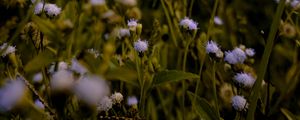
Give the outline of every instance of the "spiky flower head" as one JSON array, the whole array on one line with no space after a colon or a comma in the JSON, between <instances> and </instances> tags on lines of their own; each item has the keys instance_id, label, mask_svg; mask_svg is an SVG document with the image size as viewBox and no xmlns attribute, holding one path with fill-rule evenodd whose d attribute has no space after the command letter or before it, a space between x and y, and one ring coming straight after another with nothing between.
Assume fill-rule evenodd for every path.
<instances>
[{"instance_id":1,"label":"spiky flower head","mask_svg":"<svg viewBox=\"0 0 300 120\"><path fill-rule=\"evenodd\" d=\"M191 30L196 30L197 28L198 23L194 21L193 20L188 18L189 17L186 17L180 21L179 25L186 29Z\"/></svg>"},{"instance_id":2,"label":"spiky flower head","mask_svg":"<svg viewBox=\"0 0 300 120\"><path fill-rule=\"evenodd\" d=\"M144 41L139 39L138 41L134 42L134 49L139 52L144 52L148 50L148 43L145 39Z\"/></svg>"},{"instance_id":3,"label":"spiky flower head","mask_svg":"<svg viewBox=\"0 0 300 120\"><path fill-rule=\"evenodd\" d=\"M105 98L102 98L100 102L98 103L97 108L98 111L107 111L111 109L113 104L113 103L112 99L107 96L103 97Z\"/></svg>"},{"instance_id":4,"label":"spiky flower head","mask_svg":"<svg viewBox=\"0 0 300 120\"><path fill-rule=\"evenodd\" d=\"M6 56L7 55L15 52L16 50L14 46L11 46L6 43L5 43L1 45L0 48L0 52L2 52L2 57Z\"/></svg>"},{"instance_id":5,"label":"spiky flower head","mask_svg":"<svg viewBox=\"0 0 300 120\"><path fill-rule=\"evenodd\" d=\"M245 51L246 55L251 57L255 55L255 50L251 48L247 48Z\"/></svg>"},{"instance_id":6,"label":"spiky flower head","mask_svg":"<svg viewBox=\"0 0 300 120\"><path fill-rule=\"evenodd\" d=\"M237 95L233 97L232 98L231 100L233 108L238 111L242 111L247 109L248 108L248 104L246 99L242 96Z\"/></svg>"},{"instance_id":7,"label":"spiky flower head","mask_svg":"<svg viewBox=\"0 0 300 120\"><path fill-rule=\"evenodd\" d=\"M125 36L129 37L130 35L130 30L125 28L120 28L118 32L119 34L118 33L118 38L127 37Z\"/></svg>"},{"instance_id":8,"label":"spiky flower head","mask_svg":"<svg viewBox=\"0 0 300 120\"><path fill-rule=\"evenodd\" d=\"M133 19L131 19L127 21L127 25L131 31L136 31L136 28L138 24L137 20Z\"/></svg>"},{"instance_id":9,"label":"spiky flower head","mask_svg":"<svg viewBox=\"0 0 300 120\"><path fill-rule=\"evenodd\" d=\"M234 77L235 82L245 87L251 88L254 84L255 83L255 79L251 74L243 72L239 73L237 73Z\"/></svg>"},{"instance_id":10,"label":"spiky flower head","mask_svg":"<svg viewBox=\"0 0 300 120\"><path fill-rule=\"evenodd\" d=\"M235 48L234 50L225 52L225 56L224 60L230 64L232 64L243 63L246 59L247 57L245 52L240 48Z\"/></svg>"},{"instance_id":11,"label":"spiky flower head","mask_svg":"<svg viewBox=\"0 0 300 120\"><path fill-rule=\"evenodd\" d=\"M60 14L61 12L61 8L59 8L56 4L52 4L49 3L45 4L44 9L47 15L52 16L56 16Z\"/></svg>"},{"instance_id":12,"label":"spiky flower head","mask_svg":"<svg viewBox=\"0 0 300 120\"><path fill-rule=\"evenodd\" d=\"M113 102L113 104L120 103L123 101L123 95L119 92L115 92L115 93L111 95L111 98Z\"/></svg>"},{"instance_id":13,"label":"spiky flower head","mask_svg":"<svg viewBox=\"0 0 300 120\"><path fill-rule=\"evenodd\" d=\"M39 14L42 12L44 5L44 3L42 2L38 2L35 7L34 12L34 14L38 15Z\"/></svg>"}]
</instances>

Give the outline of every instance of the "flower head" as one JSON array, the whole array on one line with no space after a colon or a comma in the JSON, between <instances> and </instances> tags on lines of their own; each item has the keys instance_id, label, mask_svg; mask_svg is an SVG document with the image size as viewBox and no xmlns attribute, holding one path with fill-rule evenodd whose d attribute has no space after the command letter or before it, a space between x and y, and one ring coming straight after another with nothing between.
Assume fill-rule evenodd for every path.
<instances>
[{"instance_id":1,"label":"flower head","mask_svg":"<svg viewBox=\"0 0 300 120\"><path fill-rule=\"evenodd\" d=\"M244 86L245 87L252 87L254 85L255 81L255 79L251 74L242 72L243 73L237 73L234 77L235 82L239 84Z\"/></svg>"},{"instance_id":2,"label":"flower head","mask_svg":"<svg viewBox=\"0 0 300 120\"><path fill-rule=\"evenodd\" d=\"M22 97L25 95L26 87L24 83L21 79L17 79L15 80L10 80L5 86L0 89L0 111L8 111L12 109L20 102Z\"/></svg>"},{"instance_id":3,"label":"flower head","mask_svg":"<svg viewBox=\"0 0 300 120\"><path fill-rule=\"evenodd\" d=\"M246 55L251 57L255 55L255 53L254 49L250 48L247 48L245 51Z\"/></svg>"},{"instance_id":4,"label":"flower head","mask_svg":"<svg viewBox=\"0 0 300 120\"><path fill-rule=\"evenodd\" d=\"M3 57L7 55L15 52L16 51L15 47L11 46L10 46L6 43L5 43L1 45L0 48L0 52L2 52L2 55Z\"/></svg>"},{"instance_id":5,"label":"flower head","mask_svg":"<svg viewBox=\"0 0 300 120\"><path fill-rule=\"evenodd\" d=\"M243 63L246 59L247 57L245 52L240 48L235 48L234 50L225 52L225 56L224 60L230 64L232 64Z\"/></svg>"},{"instance_id":6,"label":"flower head","mask_svg":"<svg viewBox=\"0 0 300 120\"><path fill-rule=\"evenodd\" d=\"M222 19L220 17L216 16L214 18L214 23L218 25L222 25L223 23Z\"/></svg>"},{"instance_id":7,"label":"flower head","mask_svg":"<svg viewBox=\"0 0 300 120\"><path fill-rule=\"evenodd\" d=\"M125 28L121 28L120 30L119 28L118 34L119 32L118 37L120 38L124 37L128 36L126 37L130 36L130 30Z\"/></svg>"},{"instance_id":8,"label":"flower head","mask_svg":"<svg viewBox=\"0 0 300 120\"><path fill-rule=\"evenodd\" d=\"M44 3L42 2L38 2L40 3L37 3L34 10L34 14L36 14L36 15L41 13L43 9L44 5Z\"/></svg>"},{"instance_id":9,"label":"flower head","mask_svg":"<svg viewBox=\"0 0 300 120\"><path fill-rule=\"evenodd\" d=\"M61 8L60 8L55 4L45 4L45 5L44 9L46 13L50 16L56 16L60 14L61 12Z\"/></svg>"},{"instance_id":10,"label":"flower head","mask_svg":"<svg viewBox=\"0 0 300 120\"><path fill-rule=\"evenodd\" d=\"M193 20L188 18L189 17L186 17L180 21L179 25L186 29L192 30L196 30L197 28L198 23L194 21Z\"/></svg>"},{"instance_id":11,"label":"flower head","mask_svg":"<svg viewBox=\"0 0 300 120\"><path fill-rule=\"evenodd\" d=\"M218 52L219 50L220 52L220 48L219 48L217 43L211 40L212 41L208 41L206 45L206 53L214 53L214 54Z\"/></svg>"},{"instance_id":12,"label":"flower head","mask_svg":"<svg viewBox=\"0 0 300 120\"><path fill-rule=\"evenodd\" d=\"M123 99L123 95L120 93L119 92L115 92L115 93L111 95L111 98L113 102L113 104L120 103L121 103Z\"/></svg>"},{"instance_id":13,"label":"flower head","mask_svg":"<svg viewBox=\"0 0 300 120\"><path fill-rule=\"evenodd\" d=\"M106 1L105 3L105 0L90 0L90 4L94 6L105 5Z\"/></svg>"},{"instance_id":14,"label":"flower head","mask_svg":"<svg viewBox=\"0 0 300 120\"><path fill-rule=\"evenodd\" d=\"M98 76L94 75L84 75L86 76L82 76L77 82L74 88L75 96L76 94L77 98L81 100L90 105L97 105L98 102L102 100L101 99L108 95L110 90L105 80L102 78Z\"/></svg>"},{"instance_id":15,"label":"flower head","mask_svg":"<svg viewBox=\"0 0 300 120\"><path fill-rule=\"evenodd\" d=\"M77 59L73 58L71 62L71 70L75 71L76 73L80 73L82 75L88 72L87 68L82 65Z\"/></svg>"},{"instance_id":16,"label":"flower head","mask_svg":"<svg viewBox=\"0 0 300 120\"><path fill-rule=\"evenodd\" d=\"M51 78L50 85L52 90L66 90L70 89L73 85L74 81L74 78L73 73L67 70L59 70L53 74Z\"/></svg>"},{"instance_id":17,"label":"flower head","mask_svg":"<svg viewBox=\"0 0 300 120\"><path fill-rule=\"evenodd\" d=\"M147 41L143 41L139 39L139 40L134 43L134 49L139 52L145 52L148 48L148 42Z\"/></svg>"},{"instance_id":18,"label":"flower head","mask_svg":"<svg viewBox=\"0 0 300 120\"><path fill-rule=\"evenodd\" d=\"M138 25L137 20L133 19L131 19L127 21L127 24L128 26L131 31L135 31L137 26Z\"/></svg>"},{"instance_id":19,"label":"flower head","mask_svg":"<svg viewBox=\"0 0 300 120\"><path fill-rule=\"evenodd\" d=\"M44 109L44 104L38 99L36 99L35 102L35 106L40 109Z\"/></svg>"},{"instance_id":20,"label":"flower head","mask_svg":"<svg viewBox=\"0 0 300 120\"><path fill-rule=\"evenodd\" d=\"M112 108L113 103L112 99L107 96L103 97L105 98L102 98L100 102L98 103L97 108L98 111L107 111Z\"/></svg>"},{"instance_id":21,"label":"flower head","mask_svg":"<svg viewBox=\"0 0 300 120\"><path fill-rule=\"evenodd\" d=\"M33 82L35 83L39 83L43 80L43 76L41 72L37 73L33 76Z\"/></svg>"},{"instance_id":22,"label":"flower head","mask_svg":"<svg viewBox=\"0 0 300 120\"><path fill-rule=\"evenodd\" d=\"M138 100L135 96L131 96L127 98L127 105L132 106L133 105L137 105L138 104Z\"/></svg>"},{"instance_id":23,"label":"flower head","mask_svg":"<svg viewBox=\"0 0 300 120\"><path fill-rule=\"evenodd\" d=\"M245 98L242 96L237 95L237 96L232 97L231 101L232 103L233 108L238 111L242 111L247 109L248 108L248 104Z\"/></svg>"}]
</instances>

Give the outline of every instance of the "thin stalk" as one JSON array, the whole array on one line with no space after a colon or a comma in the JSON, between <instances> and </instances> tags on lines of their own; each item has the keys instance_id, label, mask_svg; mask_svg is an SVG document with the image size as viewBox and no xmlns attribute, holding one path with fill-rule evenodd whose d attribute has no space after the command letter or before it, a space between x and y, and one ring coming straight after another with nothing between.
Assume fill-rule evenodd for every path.
<instances>
[{"instance_id":1,"label":"thin stalk","mask_svg":"<svg viewBox=\"0 0 300 120\"><path fill-rule=\"evenodd\" d=\"M285 0L280 0L280 2L277 8L276 13L271 26L269 35L267 41L266 47L263 54L262 60L260 64L259 69L258 78L253 88L252 95L252 97L250 97L250 102L249 111L248 111L246 120L254 120L254 117L258 99L262 81L266 72L268 63L269 62L269 58L271 54L274 42L274 39L277 31L280 24L280 19L282 15L285 5Z\"/></svg>"},{"instance_id":2,"label":"thin stalk","mask_svg":"<svg viewBox=\"0 0 300 120\"><path fill-rule=\"evenodd\" d=\"M191 0L191 3L189 7L188 16L191 17L193 5L195 0Z\"/></svg>"},{"instance_id":3,"label":"thin stalk","mask_svg":"<svg viewBox=\"0 0 300 120\"><path fill-rule=\"evenodd\" d=\"M213 81L212 79L213 85L213 91L215 104L215 108L217 112L217 117L220 118L219 109L218 100L216 86L216 80L215 76L216 70L216 61L213 61L213 72L212 70L213 77Z\"/></svg>"}]
</instances>

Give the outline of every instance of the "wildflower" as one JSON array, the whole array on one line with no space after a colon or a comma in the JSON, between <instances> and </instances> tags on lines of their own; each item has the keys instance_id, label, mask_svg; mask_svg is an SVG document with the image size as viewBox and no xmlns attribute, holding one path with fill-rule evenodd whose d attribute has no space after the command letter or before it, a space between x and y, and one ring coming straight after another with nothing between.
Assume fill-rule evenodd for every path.
<instances>
[{"instance_id":1,"label":"wildflower","mask_svg":"<svg viewBox=\"0 0 300 120\"><path fill-rule=\"evenodd\" d=\"M95 75L87 75L83 76L79 79L74 88L75 95L81 100L85 102L90 105L97 105L98 102L102 100L101 99L109 94L109 88L106 82L103 78L100 77Z\"/></svg>"},{"instance_id":2,"label":"wildflower","mask_svg":"<svg viewBox=\"0 0 300 120\"><path fill-rule=\"evenodd\" d=\"M45 4L45 5L44 9L46 13L50 16L56 16L60 14L61 12L61 8L60 8L55 4Z\"/></svg>"},{"instance_id":3,"label":"wildflower","mask_svg":"<svg viewBox=\"0 0 300 120\"><path fill-rule=\"evenodd\" d=\"M100 54L98 51L93 48L89 49L86 51L88 52L93 55L94 55L95 58L97 58Z\"/></svg>"},{"instance_id":4,"label":"wildflower","mask_svg":"<svg viewBox=\"0 0 300 120\"><path fill-rule=\"evenodd\" d=\"M101 99L100 103L98 103L97 110L100 111L107 111L112 108L113 103L112 99L106 96L105 97Z\"/></svg>"},{"instance_id":5,"label":"wildflower","mask_svg":"<svg viewBox=\"0 0 300 120\"><path fill-rule=\"evenodd\" d=\"M299 6L300 1L298 0L294 0L290 2L291 7L296 8L300 7Z\"/></svg>"},{"instance_id":6,"label":"wildflower","mask_svg":"<svg viewBox=\"0 0 300 120\"><path fill-rule=\"evenodd\" d=\"M137 2L136 0L115 0L116 2L126 6L132 6L130 7L135 6L136 6Z\"/></svg>"},{"instance_id":7,"label":"wildflower","mask_svg":"<svg viewBox=\"0 0 300 120\"><path fill-rule=\"evenodd\" d=\"M220 88L220 89L219 93L220 97L224 102L229 104L231 102L231 98L232 98L234 94L233 95L233 90L231 85L227 83L223 84Z\"/></svg>"},{"instance_id":8,"label":"wildflower","mask_svg":"<svg viewBox=\"0 0 300 120\"><path fill-rule=\"evenodd\" d=\"M2 57L3 57L7 55L15 52L16 51L15 47L11 46L10 46L6 43L5 43L1 45L0 48L0 52L2 53Z\"/></svg>"},{"instance_id":9,"label":"wildflower","mask_svg":"<svg viewBox=\"0 0 300 120\"><path fill-rule=\"evenodd\" d=\"M246 55L251 57L255 55L255 53L254 49L250 48L247 48L245 51Z\"/></svg>"},{"instance_id":10,"label":"wildflower","mask_svg":"<svg viewBox=\"0 0 300 120\"><path fill-rule=\"evenodd\" d=\"M129 29L122 28L118 30L120 31L117 33L119 33L118 36L120 38L128 36L130 36L130 32Z\"/></svg>"},{"instance_id":11,"label":"wildflower","mask_svg":"<svg viewBox=\"0 0 300 120\"><path fill-rule=\"evenodd\" d=\"M127 21L127 24L129 28L131 31L135 31L137 26L138 25L137 20L133 19L129 19L131 20Z\"/></svg>"},{"instance_id":12,"label":"wildflower","mask_svg":"<svg viewBox=\"0 0 300 120\"><path fill-rule=\"evenodd\" d=\"M90 0L90 4L94 6L106 5L104 4L106 3L105 0Z\"/></svg>"},{"instance_id":13,"label":"wildflower","mask_svg":"<svg viewBox=\"0 0 300 120\"><path fill-rule=\"evenodd\" d=\"M68 69L68 64L66 62L62 61L61 60L58 64L58 70L64 70Z\"/></svg>"},{"instance_id":14,"label":"wildflower","mask_svg":"<svg viewBox=\"0 0 300 120\"><path fill-rule=\"evenodd\" d=\"M234 50L225 52L225 56L224 60L230 64L232 64L243 63L246 59L247 57L245 52L240 48L235 48Z\"/></svg>"},{"instance_id":15,"label":"wildflower","mask_svg":"<svg viewBox=\"0 0 300 120\"><path fill-rule=\"evenodd\" d=\"M88 72L88 71L82 64L81 65L77 59L73 58L71 62L71 68L69 68L77 73L80 73L82 75Z\"/></svg>"},{"instance_id":16,"label":"wildflower","mask_svg":"<svg viewBox=\"0 0 300 120\"><path fill-rule=\"evenodd\" d=\"M131 106L136 105L138 104L138 100L135 96L131 96L127 98L127 105Z\"/></svg>"},{"instance_id":17,"label":"wildflower","mask_svg":"<svg viewBox=\"0 0 300 120\"><path fill-rule=\"evenodd\" d=\"M186 29L192 30L196 30L197 28L198 23L194 21L193 20L188 18L189 17L186 17L180 21L179 25Z\"/></svg>"},{"instance_id":18,"label":"wildflower","mask_svg":"<svg viewBox=\"0 0 300 120\"><path fill-rule=\"evenodd\" d=\"M53 74L51 78L50 85L53 90L64 90L68 89L67 90L71 88L73 84L74 80L74 76L73 76L72 72L65 70L59 70Z\"/></svg>"},{"instance_id":19,"label":"wildflower","mask_svg":"<svg viewBox=\"0 0 300 120\"><path fill-rule=\"evenodd\" d=\"M234 77L235 82L237 82L239 84L244 86L245 87L252 87L255 82L255 79L251 74L242 72L243 73L237 73Z\"/></svg>"},{"instance_id":20,"label":"wildflower","mask_svg":"<svg viewBox=\"0 0 300 120\"><path fill-rule=\"evenodd\" d=\"M21 102L23 96L25 95L26 87L24 83L21 79L18 79L14 80L10 80L5 86L0 89L0 111L8 111L12 109L20 102Z\"/></svg>"},{"instance_id":21,"label":"wildflower","mask_svg":"<svg viewBox=\"0 0 300 120\"><path fill-rule=\"evenodd\" d=\"M223 23L222 19L220 17L216 16L214 18L214 23L218 25L222 25Z\"/></svg>"},{"instance_id":22,"label":"wildflower","mask_svg":"<svg viewBox=\"0 0 300 120\"><path fill-rule=\"evenodd\" d=\"M43 9L44 5L44 3L42 2L38 2L40 3L37 3L34 10L34 14L36 14L36 15L41 13Z\"/></svg>"},{"instance_id":23,"label":"wildflower","mask_svg":"<svg viewBox=\"0 0 300 120\"><path fill-rule=\"evenodd\" d=\"M37 73L33 76L33 82L35 83L39 83L43 80L43 76L41 72Z\"/></svg>"},{"instance_id":24,"label":"wildflower","mask_svg":"<svg viewBox=\"0 0 300 120\"><path fill-rule=\"evenodd\" d=\"M121 93L117 92L115 92L115 93L111 95L111 98L113 102L113 104L120 103L121 103L121 102L123 99L123 95Z\"/></svg>"},{"instance_id":25,"label":"wildflower","mask_svg":"<svg viewBox=\"0 0 300 120\"><path fill-rule=\"evenodd\" d=\"M35 102L35 106L40 109L44 109L44 105L40 100L36 99Z\"/></svg>"},{"instance_id":26,"label":"wildflower","mask_svg":"<svg viewBox=\"0 0 300 120\"><path fill-rule=\"evenodd\" d=\"M218 44L211 40L212 41L208 41L206 45L206 53L214 53L214 54L218 52L219 50L220 52L220 47L219 49Z\"/></svg>"},{"instance_id":27,"label":"wildflower","mask_svg":"<svg viewBox=\"0 0 300 120\"><path fill-rule=\"evenodd\" d=\"M296 29L292 24L288 23L282 23L281 26L281 34L285 36L286 37L290 38L295 37L297 33Z\"/></svg>"},{"instance_id":28,"label":"wildflower","mask_svg":"<svg viewBox=\"0 0 300 120\"><path fill-rule=\"evenodd\" d=\"M238 111L242 111L247 109L248 108L248 104L246 100L243 96L235 95L237 96L232 97L231 101L232 103L233 108Z\"/></svg>"},{"instance_id":29,"label":"wildflower","mask_svg":"<svg viewBox=\"0 0 300 120\"><path fill-rule=\"evenodd\" d=\"M139 52L145 52L148 48L148 42L147 41L143 41L139 39L139 40L134 43L134 49Z\"/></svg>"}]
</instances>

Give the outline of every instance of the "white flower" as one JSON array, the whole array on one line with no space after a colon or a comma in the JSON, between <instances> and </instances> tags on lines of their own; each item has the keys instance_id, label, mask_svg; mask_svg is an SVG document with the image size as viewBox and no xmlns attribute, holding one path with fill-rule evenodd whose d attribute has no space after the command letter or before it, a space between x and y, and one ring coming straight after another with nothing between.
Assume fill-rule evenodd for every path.
<instances>
[{"instance_id":1,"label":"white flower","mask_svg":"<svg viewBox=\"0 0 300 120\"><path fill-rule=\"evenodd\" d=\"M37 3L34 10L34 14L36 14L36 15L41 13L43 9L44 3L42 2L38 2L40 3Z\"/></svg>"},{"instance_id":2,"label":"white flower","mask_svg":"<svg viewBox=\"0 0 300 120\"><path fill-rule=\"evenodd\" d=\"M105 0L90 0L90 4L94 6L103 5L105 5L106 1L105 3Z\"/></svg>"},{"instance_id":3,"label":"white flower","mask_svg":"<svg viewBox=\"0 0 300 120\"><path fill-rule=\"evenodd\" d=\"M35 106L40 109L44 109L44 104L38 99L36 99L35 102Z\"/></svg>"},{"instance_id":4,"label":"white flower","mask_svg":"<svg viewBox=\"0 0 300 120\"><path fill-rule=\"evenodd\" d=\"M50 16L56 16L60 14L61 12L61 8L60 8L55 4L45 4L45 5L44 9L46 13Z\"/></svg>"},{"instance_id":5,"label":"white flower","mask_svg":"<svg viewBox=\"0 0 300 120\"><path fill-rule=\"evenodd\" d=\"M70 89L73 85L74 81L74 77L72 72L65 70L59 70L53 74L51 78L50 85L51 89L56 90L66 90Z\"/></svg>"},{"instance_id":6,"label":"white flower","mask_svg":"<svg viewBox=\"0 0 300 120\"><path fill-rule=\"evenodd\" d=\"M114 0L117 2L123 5L128 6L136 6L137 2L136 0Z\"/></svg>"},{"instance_id":7,"label":"white flower","mask_svg":"<svg viewBox=\"0 0 300 120\"><path fill-rule=\"evenodd\" d=\"M194 21L193 20L188 18L189 17L186 17L180 21L179 25L186 29L192 30L196 30L197 28L198 23Z\"/></svg>"},{"instance_id":8,"label":"white flower","mask_svg":"<svg viewBox=\"0 0 300 120\"><path fill-rule=\"evenodd\" d=\"M121 28L120 30L119 28L119 32L118 36L119 38L126 37L126 36L129 37L130 35L130 30L125 28Z\"/></svg>"},{"instance_id":9,"label":"white flower","mask_svg":"<svg viewBox=\"0 0 300 120\"><path fill-rule=\"evenodd\" d=\"M127 24L129 28L131 31L135 31L137 26L138 25L137 20L133 19L129 19L131 20L127 21Z\"/></svg>"},{"instance_id":10,"label":"white flower","mask_svg":"<svg viewBox=\"0 0 300 120\"><path fill-rule=\"evenodd\" d=\"M82 77L81 77L76 84L74 88L75 96L76 94L77 98L85 102L90 105L97 105L98 102L103 98L109 94L109 88L105 80L102 78L98 76L94 75L86 75Z\"/></svg>"},{"instance_id":11,"label":"white flower","mask_svg":"<svg viewBox=\"0 0 300 120\"><path fill-rule=\"evenodd\" d=\"M95 58L97 58L100 54L96 49L92 48L90 49L88 49L87 52L88 52L93 55L94 55Z\"/></svg>"},{"instance_id":12,"label":"white flower","mask_svg":"<svg viewBox=\"0 0 300 120\"><path fill-rule=\"evenodd\" d=\"M216 16L214 18L214 23L218 25L222 25L223 23L222 19L220 17Z\"/></svg>"},{"instance_id":13,"label":"white flower","mask_svg":"<svg viewBox=\"0 0 300 120\"><path fill-rule=\"evenodd\" d=\"M41 72L37 73L33 76L33 81L34 83L38 83L42 82L43 78L43 76Z\"/></svg>"},{"instance_id":14,"label":"white flower","mask_svg":"<svg viewBox=\"0 0 300 120\"><path fill-rule=\"evenodd\" d=\"M97 110L100 111L107 111L111 109L113 104L113 103L112 99L107 96L105 96L105 97L101 99L102 100L98 103Z\"/></svg>"},{"instance_id":15,"label":"white flower","mask_svg":"<svg viewBox=\"0 0 300 120\"><path fill-rule=\"evenodd\" d=\"M15 47L11 46L10 46L6 43L5 43L1 45L0 48L0 54L1 52L3 57L7 55L15 52L16 51Z\"/></svg>"},{"instance_id":16,"label":"white flower","mask_svg":"<svg viewBox=\"0 0 300 120\"><path fill-rule=\"evenodd\" d=\"M248 104L245 98L242 96L237 95L237 96L232 97L231 101L232 103L233 108L238 111L242 111L247 109L248 108Z\"/></svg>"},{"instance_id":17,"label":"white flower","mask_svg":"<svg viewBox=\"0 0 300 120\"><path fill-rule=\"evenodd\" d=\"M132 106L133 105L137 105L138 104L138 100L135 96L131 96L127 98L127 105Z\"/></svg>"},{"instance_id":18,"label":"white flower","mask_svg":"<svg viewBox=\"0 0 300 120\"><path fill-rule=\"evenodd\" d=\"M294 1L290 2L290 5L294 8L300 7L299 6L300 1L298 0L292 0Z\"/></svg>"},{"instance_id":19,"label":"white flower","mask_svg":"<svg viewBox=\"0 0 300 120\"><path fill-rule=\"evenodd\" d=\"M220 52L220 47L219 49L218 44L211 40L207 42L206 47L206 53L213 53L216 54L219 50Z\"/></svg>"},{"instance_id":20,"label":"white flower","mask_svg":"<svg viewBox=\"0 0 300 120\"><path fill-rule=\"evenodd\" d=\"M0 111L8 111L12 109L22 100L21 98L25 95L26 87L24 83L21 79L17 79L15 80L10 80L5 86L0 89Z\"/></svg>"},{"instance_id":21,"label":"white flower","mask_svg":"<svg viewBox=\"0 0 300 120\"><path fill-rule=\"evenodd\" d=\"M251 57L255 55L255 53L254 49L250 48L247 48L245 51L246 55Z\"/></svg>"},{"instance_id":22,"label":"white flower","mask_svg":"<svg viewBox=\"0 0 300 120\"><path fill-rule=\"evenodd\" d=\"M87 73L88 71L86 67L85 68L82 64L81 65L77 59L73 58L71 62L71 70L75 71L76 73L80 73L81 75Z\"/></svg>"},{"instance_id":23,"label":"white flower","mask_svg":"<svg viewBox=\"0 0 300 120\"><path fill-rule=\"evenodd\" d=\"M58 64L58 70L67 70L68 68L68 63L64 62L65 61L60 61Z\"/></svg>"},{"instance_id":24,"label":"white flower","mask_svg":"<svg viewBox=\"0 0 300 120\"><path fill-rule=\"evenodd\" d=\"M139 52L145 52L148 48L148 42L147 41L143 41L139 39L138 41L134 42L134 49Z\"/></svg>"},{"instance_id":25,"label":"white flower","mask_svg":"<svg viewBox=\"0 0 300 120\"><path fill-rule=\"evenodd\" d=\"M115 92L115 93L111 95L111 98L113 102L113 104L120 103L121 103L121 102L123 99L123 95L121 93L117 92Z\"/></svg>"},{"instance_id":26,"label":"white flower","mask_svg":"<svg viewBox=\"0 0 300 120\"><path fill-rule=\"evenodd\" d=\"M245 86L243 87L248 87L250 88L254 85L255 81L255 79L251 74L242 72L243 73L237 73L234 77L235 82L239 84Z\"/></svg>"},{"instance_id":27,"label":"white flower","mask_svg":"<svg viewBox=\"0 0 300 120\"><path fill-rule=\"evenodd\" d=\"M245 52L240 48L235 48L234 50L225 52L225 56L224 60L230 64L232 64L243 63L246 59L247 57Z\"/></svg>"}]
</instances>

